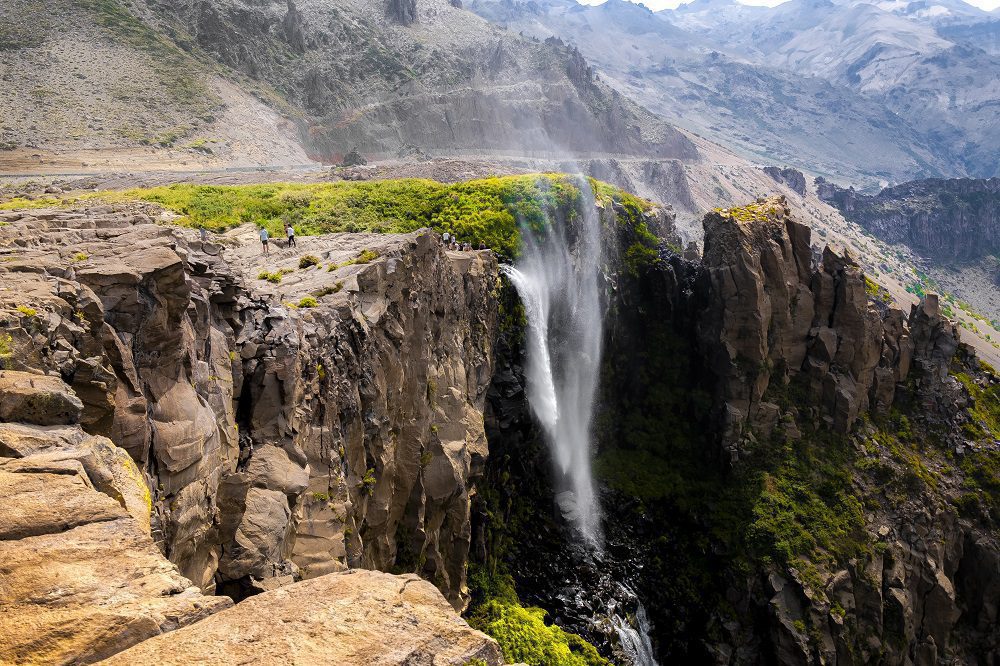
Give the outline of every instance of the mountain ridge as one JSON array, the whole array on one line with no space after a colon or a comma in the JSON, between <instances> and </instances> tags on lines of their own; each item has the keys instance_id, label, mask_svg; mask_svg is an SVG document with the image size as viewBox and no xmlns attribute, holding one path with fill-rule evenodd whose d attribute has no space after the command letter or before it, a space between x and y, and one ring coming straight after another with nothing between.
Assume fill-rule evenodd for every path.
<instances>
[{"instance_id":1,"label":"mountain ridge","mask_svg":"<svg viewBox=\"0 0 1000 666\"><path fill-rule=\"evenodd\" d=\"M831 3L793 0L771 9L730 3L693 3L657 12L623 1L585 7L572 0L544 3L491 0L473 0L467 6L496 23L540 37L554 35L578 45L610 83L668 120L746 155L871 187L922 177L980 175L989 178L1000 168L995 156L1000 140L991 113L1000 93L988 75L1000 66L992 54L948 41L938 33L938 19L899 15L864 2ZM979 25L989 15L975 14L953 25ZM671 28L653 25L657 19Z\"/></svg>"},{"instance_id":2,"label":"mountain ridge","mask_svg":"<svg viewBox=\"0 0 1000 666\"><path fill-rule=\"evenodd\" d=\"M410 23L390 21L381 3L370 0L244 2L240 1L172 3L155 0L62 0L65 10L31 27L32 0L14 0L9 19L0 23L2 79L28 94L0 102L0 142L8 153L120 150L187 149L193 161L213 156L240 155L242 143L253 146L248 161L262 162L273 149L264 139L271 128L251 127L243 132L226 115L234 107L258 104L260 114L284 125L281 141L289 145L287 164L312 158L335 161L353 149L375 155L394 157L414 150L453 152L465 150L555 155L615 153L668 157L694 157L694 146L679 132L596 79L577 51L560 43L527 40L494 27L445 0L421 0Z\"/></svg>"}]
</instances>

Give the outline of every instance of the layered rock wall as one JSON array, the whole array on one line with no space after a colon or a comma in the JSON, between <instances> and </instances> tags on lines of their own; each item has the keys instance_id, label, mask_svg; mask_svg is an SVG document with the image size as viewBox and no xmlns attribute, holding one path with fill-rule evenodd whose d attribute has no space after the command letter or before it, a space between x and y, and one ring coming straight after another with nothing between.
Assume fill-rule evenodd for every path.
<instances>
[{"instance_id":1,"label":"layered rock wall","mask_svg":"<svg viewBox=\"0 0 1000 666\"><path fill-rule=\"evenodd\" d=\"M934 372L947 374L947 361L958 347L958 330L940 316L936 297L930 297L909 315L871 302L864 273L849 256L838 256L827 247L816 262L809 228L792 219L783 198L761 200L744 208L714 212L706 216L704 264L710 302L699 322L712 372L719 378L717 389L724 443L733 455L757 437L769 435L781 418L799 415L782 413L774 395L790 388L804 391L800 405L841 433L847 433L860 415L870 411L884 414L892 404L896 385L908 376L915 349L922 363L935 365Z\"/></svg>"},{"instance_id":2,"label":"layered rock wall","mask_svg":"<svg viewBox=\"0 0 1000 666\"><path fill-rule=\"evenodd\" d=\"M851 188L845 189L817 178L817 192L821 198L841 210L846 218L859 224L888 243L904 243L923 255L943 261L971 261L996 252L1000 244L1000 178L983 179L929 179L913 181L886 188L875 195L866 195Z\"/></svg>"},{"instance_id":3,"label":"layered rock wall","mask_svg":"<svg viewBox=\"0 0 1000 666\"><path fill-rule=\"evenodd\" d=\"M62 376L80 398L80 421L88 433L107 437L134 458L152 491L152 536L182 573L208 592L219 583L236 595L353 566L416 571L435 582L457 608L464 604L469 501L486 452L481 410L491 373L496 263L489 252L447 254L432 234L301 239L302 250L275 252L267 264L259 258L252 229L202 244L193 233L157 224L144 208L94 208L7 214L0 229L2 337L0 361L6 368ZM277 284L257 279L259 270L287 271ZM296 268L305 253L317 255L318 265Z\"/></svg>"}]
</instances>

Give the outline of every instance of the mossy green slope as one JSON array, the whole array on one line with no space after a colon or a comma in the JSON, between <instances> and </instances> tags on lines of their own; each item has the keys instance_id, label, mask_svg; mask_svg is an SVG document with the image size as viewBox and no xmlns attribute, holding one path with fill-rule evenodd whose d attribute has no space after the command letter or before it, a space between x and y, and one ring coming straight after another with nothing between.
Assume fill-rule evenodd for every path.
<instances>
[{"instance_id":1,"label":"mossy green slope","mask_svg":"<svg viewBox=\"0 0 1000 666\"><path fill-rule=\"evenodd\" d=\"M610 666L610 662L603 658L592 645L576 635L568 632L557 626L545 623L546 613L543 609L523 606L518 598L512 578L502 570L489 573L484 565L472 570L470 577L470 587L476 590L480 600L474 607L468 619L471 625L496 639L506 659L512 663L520 662L534 666Z\"/></svg>"},{"instance_id":2,"label":"mossy green slope","mask_svg":"<svg viewBox=\"0 0 1000 666\"><path fill-rule=\"evenodd\" d=\"M75 199L13 200L0 204L0 209L57 205L88 199L112 201L144 201L158 204L180 215L177 223L221 232L245 223L261 225L278 235L285 223L292 224L300 236L337 232L382 232L403 233L426 227L455 235L478 246L482 242L506 258L516 256L520 242L519 228L522 224L538 230L556 218L571 220L582 212L588 187L600 203L616 202L624 212L622 221L640 220L652 204L599 181L558 174L539 174L519 176L495 177L451 184L422 179L409 179L305 184L277 183L258 185L217 186L183 184L91 194Z\"/></svg>"}]
</instances>

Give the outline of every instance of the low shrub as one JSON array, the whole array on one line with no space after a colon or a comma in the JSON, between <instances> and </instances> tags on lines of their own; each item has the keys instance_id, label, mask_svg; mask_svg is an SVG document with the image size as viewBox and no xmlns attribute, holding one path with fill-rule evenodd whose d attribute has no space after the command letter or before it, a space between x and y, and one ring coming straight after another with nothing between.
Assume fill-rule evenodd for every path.
<instances>
[{"instance_id":1,"label":"low shrub","mask_svg":"<svg viewBox=\"0 0 1000 666\"><path fill-rule=\"evenodd\" d=\"M269 282L277 284L281 282L283 273L281 271L273 272L262 271L256 276L260 280L265 280Z\"/></svg>"},{"instance_id":2,"label":"low shrub","mask_svg":"<svg viewBox=\"0 0 1000 666\"><path fill-rule=\"evenodd\" d=\"M298 265L300 269L305 269L313 266L317 266L320 262L319 258L313 255L308 255L308 254L301 257Z\"/></svg>"}]
</instances>

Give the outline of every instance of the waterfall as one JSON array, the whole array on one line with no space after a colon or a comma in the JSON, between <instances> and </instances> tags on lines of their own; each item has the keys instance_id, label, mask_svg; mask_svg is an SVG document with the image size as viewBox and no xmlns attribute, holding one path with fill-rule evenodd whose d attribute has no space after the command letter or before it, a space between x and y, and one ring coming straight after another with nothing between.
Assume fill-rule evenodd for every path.
<instances>
[{"instance_id":1,"label":"waterfall","mask_svg":"<svg viewBox=\"0 0 1000 666\"><path fill-rule=\"evenodd\" d=\"M645 608L640 602L636 601L637 605L633 624L629 622L627 618L617 614L614 617L615 628L618 634L622 649L628 659L636 666L657 666L652 643L650 636L651 626L647 616ZM629 595L633 593L625 588Z\"/></svg>"},{"instance_id":2,"label":"waterfall","mask_svg":"<svg viewBox=\"0 0 1000 666\"><path fill-rule=\"evenodd\" d=\"M588 184L581 178L585 199L582 212L570 225L555 224L552 220L538 231L522 224L523 251L515 265L503 267L520 295L528 322L527 336L526 391L531 410L542 427L560 476L561 486L556 500L562 512L578 529L585 542L597 549L601 548L601 514L591 469L591 429L595 395L599 378L605 307L599 283L601 256L600 222Z\"/></svg>"},{"instance_id":3,"label":"waterfall","mask_svg":"<svg viewBox=\"0 0 1000 666\"><path fill-rule=\"evenodd\" d=\"M600 283L602 259L601 223L588 181L580 179L584 200L580 214L562 225L553 219L538 229L522 223L522 253L515 265L502 267L521 297L527 321L526 342L525 389L530 408L541 427L556 467L556 501L564 517L576 528L585 547L583 556L598 570L605 554L601 526L601 512L592 473L592 421L600 371L606 305ZM636 610L632 617L613 599L607 617L625 655L634 666L656 666L646 611L628 586L618 584L620 596L629 599Z\"/></svg>"}]
</instances>

